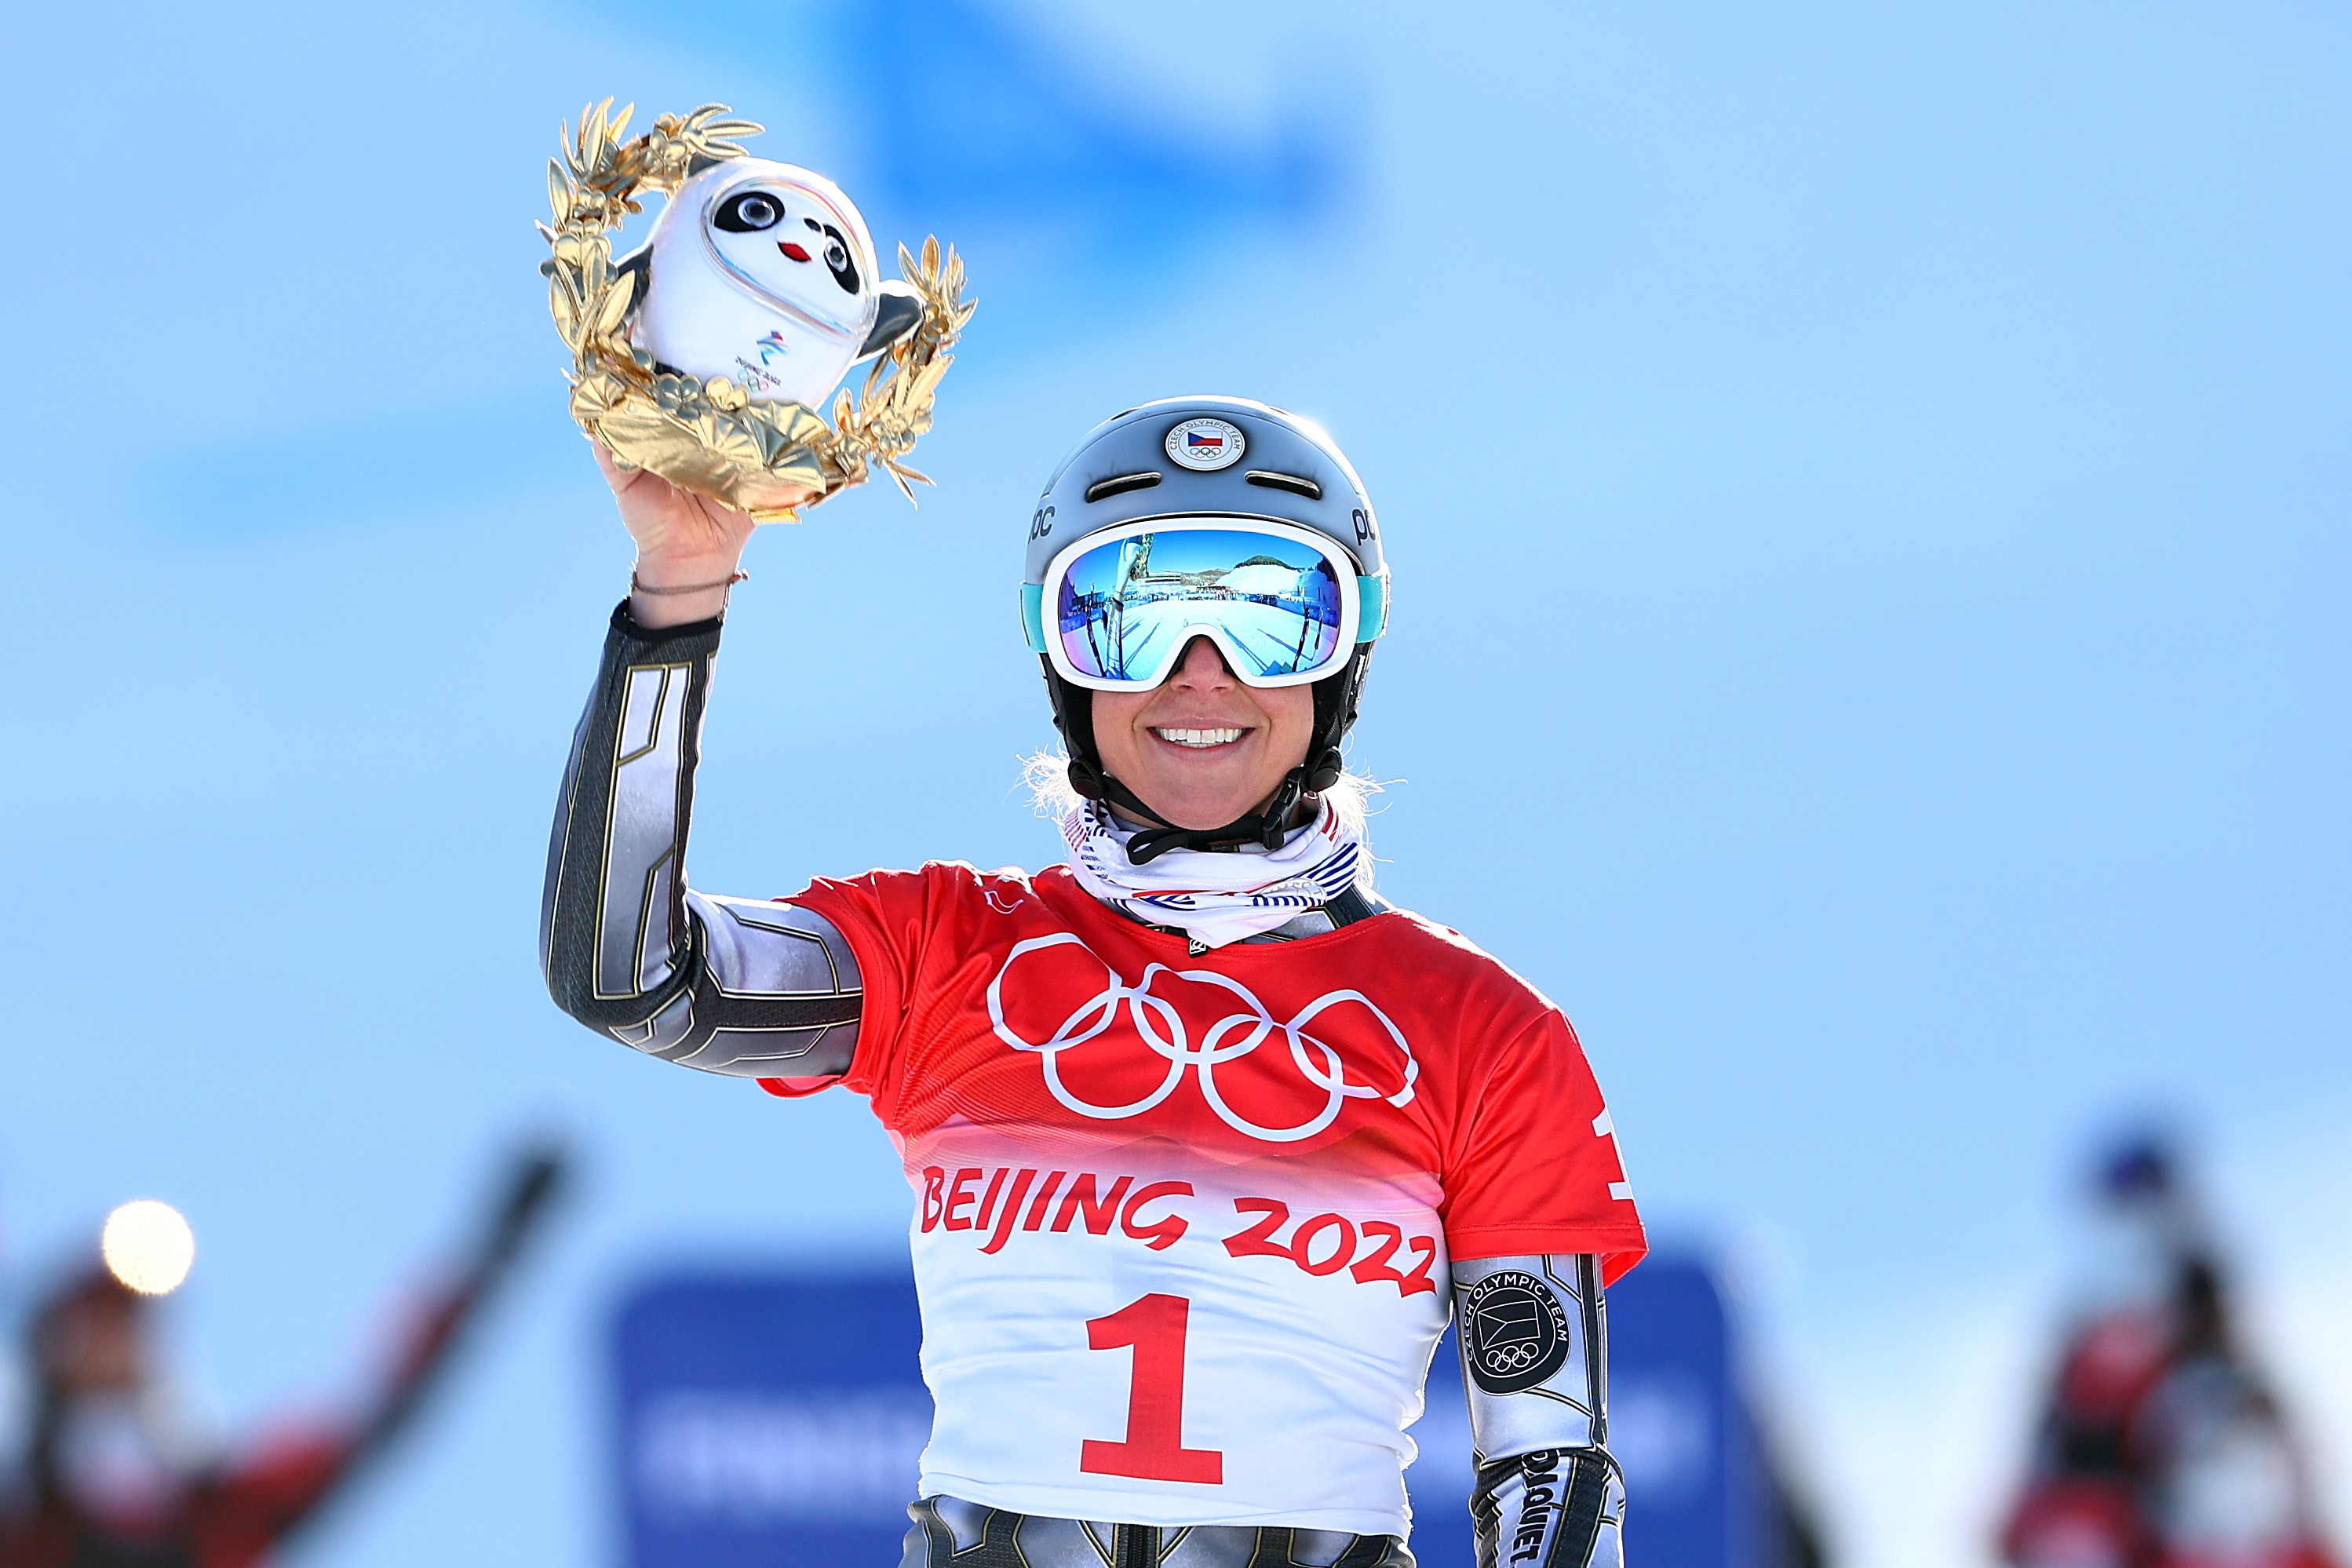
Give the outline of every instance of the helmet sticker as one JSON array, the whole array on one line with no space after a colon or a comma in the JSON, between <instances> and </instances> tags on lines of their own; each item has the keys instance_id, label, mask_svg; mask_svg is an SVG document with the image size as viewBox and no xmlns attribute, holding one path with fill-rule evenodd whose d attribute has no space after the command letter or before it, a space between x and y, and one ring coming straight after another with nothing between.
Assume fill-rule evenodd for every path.
<instances>
[{"instance_id":1,"label":"helmet sticker","mask_svg":"<svg viewBox=\"0 0 2352 1568\"><path fill-rule=\"evenodd\" d=\"M1241 428L1221 418L1202 417L1180 422L1169 431L1163 446L1171 460L1186 468L1204 472L1223 469L1240 460L1247 446Z\"/></svg>"}]
</instances>

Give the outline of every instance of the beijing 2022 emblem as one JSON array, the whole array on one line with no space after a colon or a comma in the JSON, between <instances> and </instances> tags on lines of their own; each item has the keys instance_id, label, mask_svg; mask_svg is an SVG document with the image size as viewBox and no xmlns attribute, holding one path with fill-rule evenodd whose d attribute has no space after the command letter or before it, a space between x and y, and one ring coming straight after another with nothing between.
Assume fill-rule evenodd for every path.
<instances>
[{"instance_id":1,"label":"beijing 2022 emblem","mask_svg":"<svg viewBox=\"0 0 2352 1568\"><path fill-rule=\"evenodd\" d=\"M1567 1311L1557 1295L1544 1280L1523 1271L1501 1270L1483 1278L1471 1289L1462 1314L1462 1332L1466 1367L1481 1389L1494 1394L1517 1393L1536 1387L1556 1373L1566 1362L1573 1343Z\"/></svg>"}]
</instances>

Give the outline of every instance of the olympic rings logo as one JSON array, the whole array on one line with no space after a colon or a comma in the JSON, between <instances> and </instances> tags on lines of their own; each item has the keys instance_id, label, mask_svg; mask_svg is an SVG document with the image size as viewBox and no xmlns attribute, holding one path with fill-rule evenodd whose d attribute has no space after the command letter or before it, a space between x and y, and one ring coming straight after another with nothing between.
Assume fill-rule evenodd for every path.
<instances>
[{"instance_id":1,"label":"olympic rings logo","mask_svg":"<svg viewBox=\"0 0 2352 1568\"><path fill-rule=\"evenodd\" d=\"M1544 1347L1532 1342L1515 1344L1492 1346L1481 1350L1480 1358L1490 1369L1501 1372L1519 1371L1540 1358Z\"/></svg>"},{"instance_id":2,"label":"olympic rings logo","mask_svg":"<svg viewBox=\"0 0 2352 1568\"><path fill-rule=\"evenodd\" d=\"M1407 1040L1385 1013L1358 990L1337 990L1317 997L1286 1022L1276 1020L1250 989L1227 976L1209 970L1177 970L1157 963L1148 965L1139 984L1129 986L1075 933L1061 932L1016 942L986 993L989 1014L996 1036L1014 1050L1038 1054L1046 1088L1062 1106L1089 1119L1117 1121L1141 1115L1166 1101L1190 1071L1196 1074L1202 1097L1228 1127L1258 1141L1286 1143L1309 1138L1329 1127L1349 1100L1378 1099L1401 1108L1413 1100L1419 1068ZM1105 969L1105 987L1071 1012L1046 1040L1029 1040L1007 1023L1003 994L1006 978L1024 955L1066 944L1076 946ZM1166 1076L1151 1092L1123 1105L1097 1105L1085 1099L1064 1082L1060 1057L1099 1038L1115 1025L1123 1007L1142 1043L1169 1063ZM1235 1111L1220 1089L1215 1068L1247 1057L1278 1035L1306 1084L1323 1092L1327 1101L1312 1117L1292 1127L1263 1126ZM1363 1007L1385 1032L1402 1061L1402 1088L1384 1096L1376 1086L1349 1081L1339 1049L1307 1031L1308 1024L1331 1006L1352 1002ZM1217 1020L1195 1043L1183 1017L1170 1001L1150 992L1160 974L1223 988L1241 1007Z\"/></svg>"}]
</instances>

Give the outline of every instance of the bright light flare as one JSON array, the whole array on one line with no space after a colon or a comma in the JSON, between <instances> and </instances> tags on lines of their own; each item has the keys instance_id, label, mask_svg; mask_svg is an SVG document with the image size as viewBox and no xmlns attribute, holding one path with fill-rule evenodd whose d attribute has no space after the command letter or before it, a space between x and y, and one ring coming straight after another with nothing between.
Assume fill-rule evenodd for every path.
<instances>
[{"instance_id":1,"label":"bright light flare","mask_svg":"<svg viewBox=\"0 0 2352 1568\"><path fill-rule=\"evenodd\" d=\"M179 1212L165 1203L146 1198L124 1203L109 1214L101 1236L101 1254L110 1270L123 1285L139 1293L155 1296L166 1295L182 1284L190 1271L195 1249L192 1229Z\"/></svg>"}]
</instances>

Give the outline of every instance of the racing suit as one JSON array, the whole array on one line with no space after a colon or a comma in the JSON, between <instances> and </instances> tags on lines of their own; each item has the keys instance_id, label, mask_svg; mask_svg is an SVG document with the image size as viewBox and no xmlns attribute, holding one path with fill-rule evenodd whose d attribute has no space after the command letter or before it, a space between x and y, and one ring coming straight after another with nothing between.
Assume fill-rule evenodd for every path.
<instances>
[{"instance_id":1,"label":"racing suit","mask_svg":"<svg viewBox=\"0 0 2352 1568\"><path fill-rule=\"evenodd\" d=\"M702 719L721 621L646 629L617 609L562 784L545 881L541 955L552 995L575 1018L645 1053L795 1096L839 1084L867 1097L901 1151L917 1202L911 1238L936 1415L907 1543L907 1568L1409 1566L1404 1468L1430 1356L1450 1316L1459 1320L1478 1471L1472 1510L1482 1567L1580 1568L1622 1561L1622 1483L1607 1447L1604 1289L1646 1249L1605 1106L1567 1020L1546 999L1455 933L1381 903L1360 888L1270 933L1205 952L1093 900L1062 867L1034 875L945 864L816 883L781 901L718 898L688 888L683 868Z\"/></svg>"}]
</instances>

